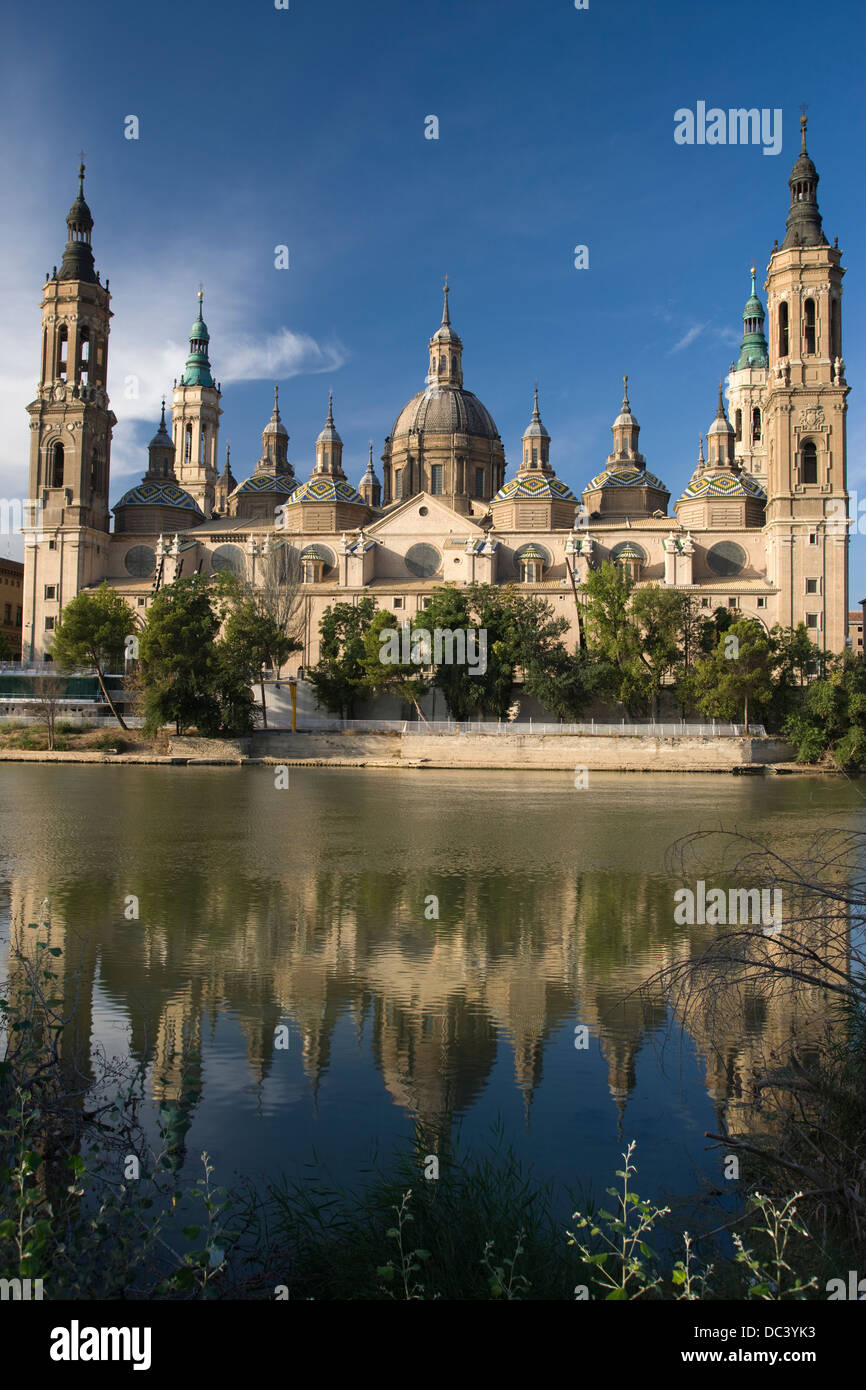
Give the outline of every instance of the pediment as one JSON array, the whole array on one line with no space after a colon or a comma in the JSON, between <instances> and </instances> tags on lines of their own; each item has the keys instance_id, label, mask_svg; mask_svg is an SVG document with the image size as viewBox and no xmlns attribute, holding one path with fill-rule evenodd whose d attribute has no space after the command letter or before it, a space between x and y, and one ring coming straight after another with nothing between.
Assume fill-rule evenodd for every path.
<instances>
[{"instance_id":1,"label":"pediment","mask_svg":"<svg viewBox=\"0 0 866 1390\"><path fill-rule=\"evenodd\" d=\"M422 535L427 533L442 536L451 534L464 539L470 537L484 539L486 532L475 519L454 510L439 498L426 493L419 493L392 506L384 516L364 528L366 534L380 542L386 541L389 536Z\"/></svg>"}]
</instances>

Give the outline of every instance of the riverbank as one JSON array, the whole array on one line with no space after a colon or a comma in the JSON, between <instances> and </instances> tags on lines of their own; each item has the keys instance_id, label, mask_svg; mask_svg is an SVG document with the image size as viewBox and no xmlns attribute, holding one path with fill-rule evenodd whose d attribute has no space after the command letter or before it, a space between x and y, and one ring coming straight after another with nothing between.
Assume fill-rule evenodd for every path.
<instances>
[{"instance_id":1,"label":"riverbank","mask_svg":"<svg viewBox=\"0 0 866 1390\"><path fill-rule=\"evenodd\" d=\"M820 773L840 774L837 768L796 764L791 747L779 738L680 736L565 735L516 733L421 734L393 732L295 733L262 730L248 737L226 740L182 736L165 739L155 746L80 748L50 752L45 749L0 748L0 762L17 762L173 766L279 766L358 769L552 771L576 773L594 771L797 775Z\"/></svg>"}]
</instances>

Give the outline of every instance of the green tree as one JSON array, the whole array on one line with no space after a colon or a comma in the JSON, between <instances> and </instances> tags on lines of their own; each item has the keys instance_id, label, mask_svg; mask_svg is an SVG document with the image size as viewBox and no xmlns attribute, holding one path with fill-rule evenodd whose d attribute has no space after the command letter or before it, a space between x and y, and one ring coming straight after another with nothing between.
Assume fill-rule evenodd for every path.
<instances>
[{"instance_id":1,"label":"green tree","mask_svg":"<svg viewBox=\"0 0 866 1390\"><path fill-rule=\"evenodd\" d=\"M364 595L356 605L343 602L328 606L320 622L320 658L317 665L309 669L308 674L319 704L343 718L352 718L356 701L369 694L365 664L364 636L374 617L376 605L371 595Z\"/></svg>"},{"instance_id":2,"label":"green tree","mask_svg":"<svg viewBox=\"0 0 866 1390\"><path fill-rule=\"evenodd\" d=\"M846 653L841 657L837 657L827 675L812 682L807 688L801 709L789 716L783 726L785 735L795 746L798 762L815 763L828 756L841 768L852 769L866 767L866 661L852 653Z\"/></svg>"},{"instance_id":3,"label":"green tree","mask_svg":"<svg viewBox=\"0 0 866 1390\"><path fill-rule=\"evenodd\" d=\"M389 648L393 643L388 641L389 632L396 634L399 642L400 626L394 614L386 610L378 610L364 635L364 653L363 664L366 686L375 694L391 694L414 707L419 717L424 720L419 702L427 692L432 681L423 672L432 666L432 654L429 650L429 636L422 627L414 628L412 645L418 654L430 656L423 664L388 660ZM427 637L427 652L422 653L419 649L423 644L418 640L422 634Z\"/></svg>"},{"instance_id":4,"label":"green tree","mask_svg":"<svg viewBox=\"0 0 866 1390\"><path fill-rule=\"evenodd\" d=\"M266 666L280 667L292 652L302 649L302 644L287 633L283 625L273 615L269 607L259 602L254 594L231 592L226 596L228 611L217 647L219 665L219 691L224 723L231 732L248 732L252 727L251 697L248 703L243 692L249 694L253 684L260 684L262 724L267 728L267 716L263 671Z\"/></svg>"},{"instance_id":5,"label":"green tree","mask_svg":"<svg viewBox=\"0 0 866 1390\"><path fill-rule=\"evenodd\" d=\"M696 700L699 708L705 715L735 721L742 710L745 733L749 730L750 709L761 709L769 703L773 693L772 675L775 653L769 636L761 624L753 619L740 619L731 623L727 631L720 634L715 649L696 663L694 675Z\"/></svg>"},{"instance_id":6,"label":"green tree","mask_svg":"<svg viewBox=\"0 0 866 1390\"><path fill-rule=\"evenodd\" d=\"M683 595L672 588L650 585L636 589L631 596L628 618L637 630L639 652L637 662L632 663L627 678L636 696L649 704L652 717L656 716L661 688L674 673L678 662L683 661L683 631L688 618L688 607Z\"/></svg>"},{"instance_id":7,"label":"green tree","mask_svg":"<svg viewBox=\"0 0 866 1390\"><path fill-rule=\"evenodd\" d=\"M215 591L205 576L194 574L178 579L160 589L150 606L140 642L138 677L140 684L146 731L152 734L167 723L174 723L177 734L192 726L209 735L218 734L221 723L220 703L217 688L220 675L216 639L222 618L214 606Z\"/></svg>"},{"instance_id":8,"label":"green tree","mask_svg":"<svg viewBox=\"0 0 866 1390\"><path fill-rule=\"evenodd\" d=\"M123 661L126 639L136 631L135 621L125 600L104 581L94 593L82 592L69 602L63 610L52 641L51 654L55 662L64 669L82 665L92 665L106 703L122 728L127 726L112 700L105 682L105 672L108 664Z\"/></svg>"}]
</instances>

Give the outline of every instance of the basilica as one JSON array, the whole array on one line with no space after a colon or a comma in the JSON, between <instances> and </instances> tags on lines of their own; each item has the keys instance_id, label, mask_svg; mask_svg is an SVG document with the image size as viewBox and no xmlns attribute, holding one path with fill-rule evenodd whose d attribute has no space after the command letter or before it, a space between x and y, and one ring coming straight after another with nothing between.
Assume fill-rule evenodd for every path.
<instances>
[{"instance_id":1,"label":"basilica","mask_svg":"<svg viewBox=\"0 0 866 1390\"><path fill-rule=\"evenodd\" d=\"M643 453L626 377L610 453L578 496L558 476L536 389L518 457L509 459L491 413L464 384L463 343L452 323L447 281L441 322L428 341L425 385L397 414L380 456L349 480L331 398L309 471L289 459L289 437L275 387L272 413L262 432L260 458L240 482L219 452L220 384L215 380L201 291L186 364L151 441L143 478L110 506L110 447L114 423L107 392L110 293L95 267L82 164L62 260L43 285L41 369L30 413L29 499L34 524L25 530L23 660L44 660L64 603L107 580L141 618L158 589L181 575L231 570L257 583L275 550L292 560L285 572L299 575L303 649L295 665L316 662L320 619L327 605L371 594L378 605L410 620L440 583L515 584L546 599L579 639L580 585L590 570L609 560L623 567L635 582L676 586L710 612L721 605L767 625L805 623L820 649L840 653L846 644L848 607L846 453L846 384L842 347L842 253L823 231L817 196L818 172L806 149L806 117L801 120L801 150L789 177L790 203L783 240L773 246L760 300L754 269L744 311L742 346L727 378L727 399L707 383L707 427L689 483L676 501Z\"/></svg>"}]
</instances>

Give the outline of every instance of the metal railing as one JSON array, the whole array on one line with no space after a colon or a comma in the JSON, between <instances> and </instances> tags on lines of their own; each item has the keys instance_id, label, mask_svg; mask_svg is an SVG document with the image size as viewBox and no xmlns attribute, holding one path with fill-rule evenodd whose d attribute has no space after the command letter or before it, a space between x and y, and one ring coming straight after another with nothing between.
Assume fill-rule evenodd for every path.
<instances>
[{"instance_id":1,"label":"metal railing","mask_svg":"<svg viewBox=\"0 0 866 1390\"><path fill-rule=\"evenodd\" d=\"M747 732L744 725L717 721L703 723L681 722L601 722L593 720L579 723L549 722L532 719L512 722L505 721L405 720L349 719L345 720L299 716L297 732L391 732L403 735L446 735L461 734L484 735L525 734L556 736L574 735L644 737L738 737L742 736L765 737L767 732L762 724L750 723ZM287 730L273 727L268 732L283 733Z\"/></svg>"}]
</instances>

